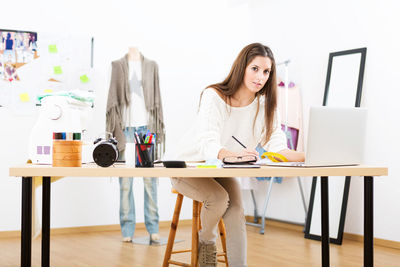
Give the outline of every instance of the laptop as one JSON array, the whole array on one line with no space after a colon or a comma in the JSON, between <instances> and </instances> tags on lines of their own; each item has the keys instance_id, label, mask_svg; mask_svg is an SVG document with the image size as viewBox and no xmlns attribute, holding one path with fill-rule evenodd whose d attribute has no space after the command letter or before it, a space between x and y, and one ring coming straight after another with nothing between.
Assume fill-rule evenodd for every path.
<instances>
[{"instance_id":1,"label":"laptop","mask_svg":"<svg viewBox=\"0 0 400 267\"><path fill-rule=\"evenodd\" d=\"M287 162L267 163L265 164L271 166L312 167L337 166L345 166L358 165L362 163L363 159L366 131L367 109L354 107L353 108L329 107L324 106L322 107L311 107L310 111L307 144L305 158L305 162Z\"/></svg>"}]
</instances>

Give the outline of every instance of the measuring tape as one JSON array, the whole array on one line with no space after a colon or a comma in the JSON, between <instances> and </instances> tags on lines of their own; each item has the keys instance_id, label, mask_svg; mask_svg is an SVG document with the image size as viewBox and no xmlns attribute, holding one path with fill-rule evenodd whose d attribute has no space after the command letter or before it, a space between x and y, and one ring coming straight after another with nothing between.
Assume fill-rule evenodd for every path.
<instances>
[{"instance_id":1,"label":"measuring tape","mask_svg":"<svg viewBox=\"0 0 400 267\"><path fill-rule=\"evenodd\" d=\"M261 156L262 159L267 158L273 162L288 162L288 159L282 155L274 152L264 152Z\"/></svg>"}]
</instances>

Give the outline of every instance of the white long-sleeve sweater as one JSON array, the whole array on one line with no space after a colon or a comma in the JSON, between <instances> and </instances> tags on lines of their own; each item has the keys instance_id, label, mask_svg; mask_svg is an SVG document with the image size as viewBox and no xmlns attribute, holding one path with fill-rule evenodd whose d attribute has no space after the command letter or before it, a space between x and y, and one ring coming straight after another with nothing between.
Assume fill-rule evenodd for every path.
<instances>
[{"instance_id":1,"label":"white long-sleeve sweater","mask_svg":"<svg viewBox=\"0 0 400 267\"><path fill-rule=\"evenodd\" d=\"M234 136L248 148L255 148L257 144L261 143L265 134L264 103L264 97L260 97L259 109L255 124L253 124L257 108L257 98L249 105L242 107L231 107L222 99L214 89L209 88L205 90L202 96L200 108L194 125L180 144L176 158L181 160L192 161L212 159L216 159L220 150L223 148L235 152L239 152L244 149L231 137ZM264 147L267 151L276 152L287 148L286 137L280 126L281 125L278 112L275 112L275 116L273 125L274 129L270 139Z\"/></svg>"}]
</instances>

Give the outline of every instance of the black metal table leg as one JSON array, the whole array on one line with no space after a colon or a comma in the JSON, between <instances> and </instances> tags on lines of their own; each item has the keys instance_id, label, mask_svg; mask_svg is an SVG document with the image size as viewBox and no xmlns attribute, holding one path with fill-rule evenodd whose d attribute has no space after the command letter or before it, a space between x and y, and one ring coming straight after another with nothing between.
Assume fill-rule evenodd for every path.
<instances>
[{"instance_id":1,"label":"black metal table leg","mask_svg":"<svg viewBox=\"0 0 400 267\"><path fill-rule=\"evenodd\" d=\"M31 256L32 222L32 177L22 177L22 194L21 225L21 267L31 267Z\"/></svg>"},{"instance_id":2,"label":"black metal table leg","mask_svg":"<svg viewBox=\"0 0 400 267\"><path fill-rule=\"evenodd\" d=\"M330 262L329 255L329 206L328 183L328 177L324 176L325 177L321 177L321 232L321 236L322 262L322 266L325 267L329 267Z\"/></svg>"},{"instance_id":3,"label":"black metal table leg","mask_svg":"<svg viewBox=\"0 0 400 267\"><path fill-rule=\"evenodd\" d=\"M369 267L373 267L373 177L369 176L365 176L364 179L364 266Z\"/></svg>"},{"instance_id":4,"label":"black metal table leg","mask_svg":"<svg viewBox=\"0 0 400 267\"><path fill-rule=\"evenodd\" d=\"M51 181L51 177L43 177L43 181L42 202L42 259L41 257L42 263L42 267L49 267L50 265L50 207Z\"/></svg>"}]
</instances>

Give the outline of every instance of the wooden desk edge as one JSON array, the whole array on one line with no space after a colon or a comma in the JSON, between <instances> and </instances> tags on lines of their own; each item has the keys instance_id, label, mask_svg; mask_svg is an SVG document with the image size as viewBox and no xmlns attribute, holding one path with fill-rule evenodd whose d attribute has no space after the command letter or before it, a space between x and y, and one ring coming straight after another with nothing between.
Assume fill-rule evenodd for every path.
<instances>
[{"instance_id":1,"label":"wooden desk edge","mask_svg":"<svg viewBox=\"0 0 400 267\"><path fill-rule=\"evenodd\" d=\"M248 169L244 168L230 169L222 169L224 168L212 169L184 168L165 168L161 167L149 168L133 168L120 165L113 167L104 168L91 164L80 167L53 167L49 165L42 165L24 164L26 165L17 166L9 168L9 176L22 177L42 176L73 177L257 177L276 176L281 177L314 176L388 176L388 167L368 166L363 165L357 166L333 167L300 168L296 167L270 167L264 166L260 168Z\"/></svg>"}]
</instances>

